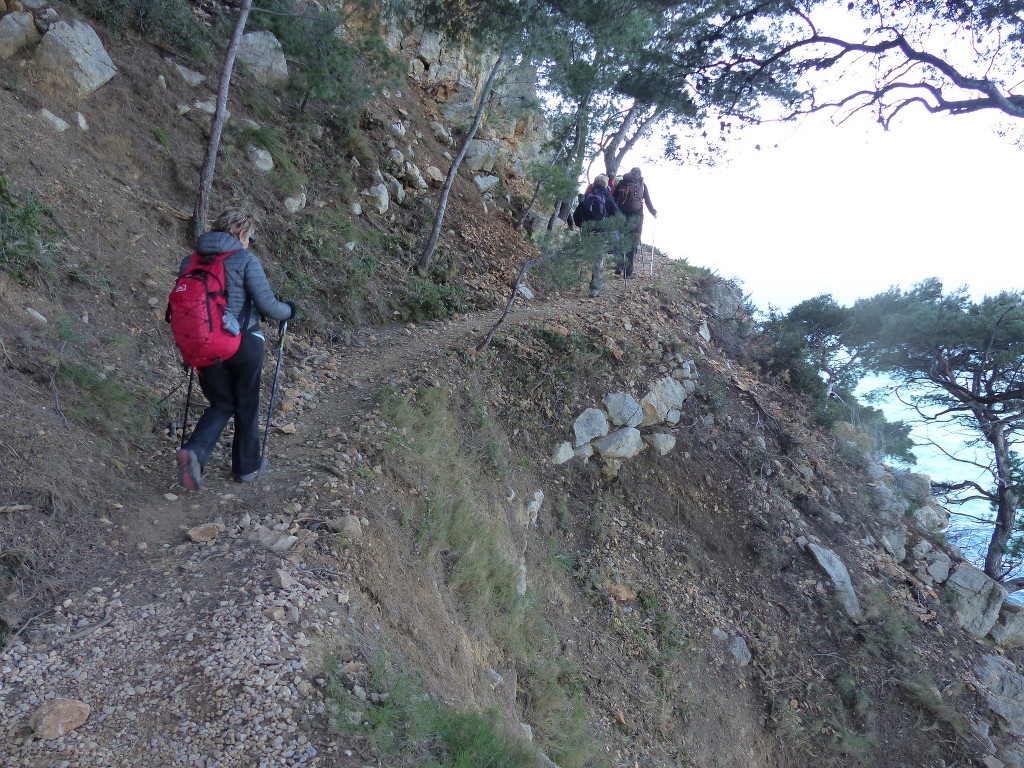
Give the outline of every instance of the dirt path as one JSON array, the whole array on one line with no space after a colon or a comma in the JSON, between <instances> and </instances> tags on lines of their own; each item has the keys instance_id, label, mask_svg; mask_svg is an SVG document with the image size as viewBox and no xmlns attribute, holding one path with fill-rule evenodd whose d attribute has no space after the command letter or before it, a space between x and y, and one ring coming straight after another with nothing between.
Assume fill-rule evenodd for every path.
<instances>
[{"instance_id":1,"label":"dirt path","mask_svg":"<svg viewBox=\"0 0 1024 768\"><path fill-rule=\"evenodd\" d=\"M0 734L12 748L5 766L276 765L345 764L347 747L330 736L312 737L324 717L317 675L326 651L346 646L345 638L381 630L360 600L350 551L331 548L332 564L313 567L302 557L303 546L317 535L302 524L302 509L329 475L323 471L325 446L354 432L370 417L382 385L429 371L445 351L472 347L482 339L501 313L497 309L419 327L396 327L362 332L350 347L317 350L298 338L287 344L281 384L281 412L275 420L295 426L292 435L273 430L270 439L271 471L255 486L232 484L217 453L200 494L183 494L173 481L172 443L139 461L139 494L113 501L108 515L96 521L104 529L108 569L18 635L0 660ZM580 314L611 314L626 287L617 282L597 301L568 296L518 306L508 320L513 325ZM35 738L29 719L52 698L72 699L90 708L84 724L54 739ZM339 480L341 494L326 509L358 519L360 505L354 483ZM210 541L189 541L187 529L211 523ZM268 345L266 382L269 387L275 347ZM356 464L363 458L357 451L347 450Z\"/></svg>"}]
</instances>

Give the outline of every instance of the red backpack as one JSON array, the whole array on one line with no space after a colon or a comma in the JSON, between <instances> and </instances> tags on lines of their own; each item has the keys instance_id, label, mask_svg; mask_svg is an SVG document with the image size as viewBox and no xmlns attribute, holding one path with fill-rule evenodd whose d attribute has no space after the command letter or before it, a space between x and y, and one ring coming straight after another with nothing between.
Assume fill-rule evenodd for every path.
<instances>
[{"instance_id":1,"label":"red backpack","mask_svg":"<svg viewBox=\"0 0 1024 768\"><path fill-rule=\"evenodd\" d=\"M200 368L228 359L238 351L241 340L238 323L228 312L224 260L237 250L215 256L211 261L204 261L200 254L193 253L189 264L178 278L169 296L167 316L175 342L186 366Z\"/></svg>"},{"instance_id":2,"label":"red backpack","mask_svg":"<svg viewBox=\"0 0 1024 768\"><path fill-rule=\"evenodd\" d=\"M619 180L615 190L615 199L617 204L622 212L629 215L635 215L642 212L645 190L642 178L627 175Z\"/></svg>"}]
</instances>

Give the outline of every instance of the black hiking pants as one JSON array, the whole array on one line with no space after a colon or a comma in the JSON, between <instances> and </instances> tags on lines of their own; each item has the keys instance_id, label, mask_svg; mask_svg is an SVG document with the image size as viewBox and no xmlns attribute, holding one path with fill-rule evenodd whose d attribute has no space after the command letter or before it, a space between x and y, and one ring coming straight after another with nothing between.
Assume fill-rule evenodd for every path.
<instances>
[{"instance_id":1,"label":"black hiking pants","mask_svg":"<svg viewBox=\"0 0 1024 768\"><path fill-rule=\"evenodd\" d=\"M199 369L199 380L201 388L210 405L204 412L184 447L195 453L201 467L205 466L220 435L230 419L234 418L235 431L232 446L232 473L236 476L246 475L259 469L260 461L259 407L260 383L264 358L264 339L252 333L244 333L239 350L226 361Z\"/></svg>"}]
</instances>

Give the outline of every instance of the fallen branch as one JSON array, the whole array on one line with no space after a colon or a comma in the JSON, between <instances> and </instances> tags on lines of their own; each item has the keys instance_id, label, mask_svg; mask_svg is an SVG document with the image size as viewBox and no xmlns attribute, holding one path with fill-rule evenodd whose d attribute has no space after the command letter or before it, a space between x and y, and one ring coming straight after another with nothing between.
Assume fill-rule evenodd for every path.
<instances>
[{"instance_id":1,"label":"fallen branch","mask_svg":"<svg viewBox=\"0 0 1024 768\"><path fill-rule=\"evenodd\" d=\"M12 505L8 505L0 506L0 514L25 511L29 511L33 509L33 506L24 504L14 504Z\"/></svg>"}]
</instances>

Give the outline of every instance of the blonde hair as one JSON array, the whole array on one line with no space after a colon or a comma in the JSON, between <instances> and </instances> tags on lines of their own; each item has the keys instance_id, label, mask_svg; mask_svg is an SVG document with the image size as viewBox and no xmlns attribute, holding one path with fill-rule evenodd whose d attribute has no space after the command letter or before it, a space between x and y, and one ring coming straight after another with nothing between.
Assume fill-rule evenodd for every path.
<instances>
[{"instance_id":1,"label":"blonde hair","mask_svg":"<svg viewBox=\"0 0 1024 768\"><path fill-rule=\"evenodd\" d=\"M595 186L602 187L607 187L608 183L608 176L604 174L599 174L594 180Z\"/></svg>"},{"instance_id":2,"label":"blonde hair","mask_svg":"<svg viewBox=\"0 0 1024 768\"><path fill-rule=\"evenodd\" d=\"M237 208L228 208L218 215L211 226L214 231L226 232L234 237L239 238L246 233L252 234L258 222L257 217L249 211Z\"/></svg>"}]
</instances>

